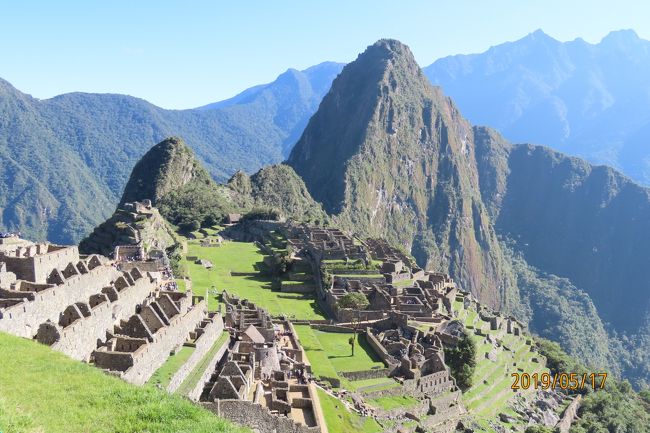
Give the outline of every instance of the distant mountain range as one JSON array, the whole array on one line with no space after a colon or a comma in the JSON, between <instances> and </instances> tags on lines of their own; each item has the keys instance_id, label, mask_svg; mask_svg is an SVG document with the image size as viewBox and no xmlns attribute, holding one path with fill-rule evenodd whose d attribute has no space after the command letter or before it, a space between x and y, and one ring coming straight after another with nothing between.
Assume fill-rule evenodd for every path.
<instances>
[{"instance_id":1,"label":"distant mountain range","mask_svg":"<svg viewBox=\"0 0 650 433\"><path fill-rule=\"evenodd\" d=\"M650 185L650 72L650 41L642 40L632 30L623 30L610 33L597 44L590 44L581 39L562 43L539 30L517 41L496 46L480 54L451 56L443 58L424 68L424 72L433 84L442 86L446 94L453 98L465 116L475 124L487 125L498 130L508 139L517 143L528 142L547 145L566 153L583 157L595 164L605 164L617 168L638 182Z\"/></svg>"},{"instance_id":2,"label":"distant mountain range","mask_svg":"<svg viewBox=\"0 0 650 433\"><path fill-rule=\"evenodd\" d=\"M167 136L182 135L215 179L222 182L240 168L251 174L263 166L284 160L344 64L328 62L300 71L289 69L270 84L255 86L230 99L189 110L165 110L137 98L122 95L72 93L45 100L34 99L0 79L0 230L21 231L32 238L64 243L76 242L112 212L134 164L149 148ZM579 39L564 44L538 31L514 42L498 45L481 54L446 57L423 69L426 76L454 99L461 111L471 122L494 127L511 141L545 144L563 152L584 157L592 163L611 165L640 183L650 184L650 73L650 44L631 31L613 32L595 46Z\"/></svg>"},{"instance_id":3,"label":"distant mountain range","mask_svg":"<svg viewBox=\"0 0 650 433\"><path fill-rule=\"evenodd\" d=\"M302 71L290 69L271 83L253 88L229 100L192 110L164 110L138 98L120 95L72 93L45 100L39 100L20 92L5 81L0 80L0 230L22 231L28 238L63 243L77 242L96 225L112 213L135 163L149 148L167 136L180 135L186 140L215 179L224 181L240 168L251 174L266 165L282 161L286 157L342 65L334 63L324 63Z\"/></svg>"}]
</instances>

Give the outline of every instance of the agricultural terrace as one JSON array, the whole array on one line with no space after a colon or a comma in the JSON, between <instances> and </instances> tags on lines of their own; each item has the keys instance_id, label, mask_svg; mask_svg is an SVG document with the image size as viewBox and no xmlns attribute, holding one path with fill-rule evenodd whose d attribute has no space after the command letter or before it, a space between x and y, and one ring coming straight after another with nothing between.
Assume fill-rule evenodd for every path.
<instances>
[{"instance_id":1,"label":"agricultural terrace","mask_svg":"<svg viewBox=\"0 0 650 433\"><path fill-rule=\"evenodd\" d=\"M523 432L525 425L518 414L512 408L513 397L518 394L529 398L535 393L535 389L513 391L511 387L512 381L511 373L520 373L525 372L530 374L548 372L540 363L532 361L542 356L531 354L531 336L517 336L499 331L491 331L488 323L481 320L476 311L465 309L462 301L455 301L452 308L459 313L458 317L465 325L469 332L479 329L482 335L471 335L477 347L477 364L473 377L473 386L463 396L463 402L466 408L480 427L476 432L491 432L495 430L489 426L488 420L494 420L500 412L519 420L514 423L502 423L509 427L515 427ZM495 350L493 344L487 341L486 335L490 335L501 343L501 347ZM491 360L486 356L491 352L496 355L496 361Z\"/></svg>"}]
</instances>

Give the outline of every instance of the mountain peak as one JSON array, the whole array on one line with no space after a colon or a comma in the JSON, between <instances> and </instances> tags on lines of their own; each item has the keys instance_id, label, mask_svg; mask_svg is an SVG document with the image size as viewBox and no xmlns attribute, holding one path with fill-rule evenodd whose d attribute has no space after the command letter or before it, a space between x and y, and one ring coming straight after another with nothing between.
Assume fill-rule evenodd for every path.
<instances>
[{"instance_id":1,"label":"mountain peak","mask_svg":"<svg viewBox=\"0 0 650 433\"><path fill-rule=\"evenodd\" d=\"M602 44L625 44L634 43L641 40L636 32L632 29L622 29L620 30L612 31L605 36L601 41Z\"/></svg>"},{"instance_id":2,"label":"mountain peak","mask_svg":"<svg viewBox=\"0 0 650 433\"><path fill-rule=\"evenodd\" d=\"M390 61L401 60L407 63L418 65L409 47L398 40L392 39L381 39L366 48L367 49L358 56L357 61L382 61L386 62Z\"/></svg>"},{"instance_id":3,"label":"mountain peak","mask_svg":"<svg viewBox=\"0 0 650 433\"><path fill-rule=\"evenodd\" d=\"M562 43L546 33L542 29L538 29L530 33L524 37L514 43L521 42L528 44L560 44Z\"/></svg>"},{"instance_id":4,"label":"mountain peak","mask_svg":"<svg viewBox=\"0 0 650 433\"><path fill-rule=\"evenodd\" d=\"M165 195L172 191L176 190L194 180L210 182L211 178L195 157L194 153L180 137L169 137L151 148L135 165L125 188L120 204L149 199L155 204Z\"/></svg>"},{"instance_id":5,"label":"mountain peak","mask_svg":"<svg viewBox=\"0 0 650 433\"><path fill-rule=\"evenodd\" d=\"M471 126L463 119L447 98L425 78L408 47L397 40L382 39L369 47L338 76L291 153L288 162L303 179L312 197L317 201L346 228L366 236L381 236L410 250L420 265L448 266L456 278L476 293L491 289L493 303L498 305L500 296L494 288L501 271L493 267L487 255L498 251L493 231L481 202ZM470 225L469 236L461 234L458 228Z\"/></svg>"},{"instance_id":6,"label":"mountain peak","mask_svg":"<svg viewBox=\"0 0 650 433\"><path fill-rule=\"evenodd\" d=\"M375 145L364 138L367 130L376 127L391 132L397 125L389 114L391 101L400 100L399 105L408 104L419 106L423 94L432 95L432 88L422 73L409 48L397 40L382 39L367 47L354 61L347 65L334 81L330 90L322 101L319 109L310 121L302 136L289 156L288 163L305 179L308 186L316 189L311 194L323 203L327 211L336 212L344 197L344 163L359 151L361 147ZM332 163L332 171L321 170L318 166L324 161Z\"/></svg>"}]
</instances>

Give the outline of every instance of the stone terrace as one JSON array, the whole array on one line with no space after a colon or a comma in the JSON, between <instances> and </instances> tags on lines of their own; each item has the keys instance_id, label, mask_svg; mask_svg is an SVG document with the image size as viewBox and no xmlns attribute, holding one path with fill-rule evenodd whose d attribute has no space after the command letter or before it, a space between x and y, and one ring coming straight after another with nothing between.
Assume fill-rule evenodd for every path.
<instances>
[{"instance_id":1,"label":"stone terrace","mask_svg":"<svg viewBox=\"0 0 650 433\"><path fill-rule=\"evenodd\" d=\"M144 384L165 361L171 352L181 347L196 328L200 328L201 323L207 316L207 303L202 297L192 297L191 292L185 293L161 291L148 299L140 306L139 311L127 320L123 320L115 329L112 337L105 344L94 351L92 357L96 366L116 373L125 380L137 384Z\"/></svg>"},{"instance_id":2,"label":"stone terrace","mask_svg":"<svg viewBox=\"0 0 650 433\"><path fill-rule=\"evenodd\" d=\"M109 286L121 277L122 273L107 263L104 257L93 255L84 259L80 258L76 247L56 247L40 245L33 245L27 248L21 247L12 252L0 254L0 262L5 262L0 267L0 330L22 337L31 338L35 336L41 324L48 322L58 323L60 319L59 315L72 304L91 302L91 297L102 293L103 288Z\"/></svg>"}]
</instances>

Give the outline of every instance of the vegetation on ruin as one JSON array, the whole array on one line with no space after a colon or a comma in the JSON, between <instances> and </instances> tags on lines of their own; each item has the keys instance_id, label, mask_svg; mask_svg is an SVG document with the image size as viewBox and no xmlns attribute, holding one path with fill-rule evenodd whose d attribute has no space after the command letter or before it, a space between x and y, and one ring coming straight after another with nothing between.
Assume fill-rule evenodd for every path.
<instances>
[{"instance_id":1,"label":"vegetation on ruin","mask_svg":"<svg viewBox=\"0 0 650 433\"><path fill-rule=\"evenodd\" d=\"M206 370L208 365L218 351L225 342L230 339L230 333L226 331L223 331L210 349L197 364L178 388L177 393L181 395L186 395L196 387L201 377Z\"/></svg>"},{"instance_id":2,"label":"vegetation on ruin","mask_svg":"<svg viewBox=\"0 0 650 433\"><path fill-rule=\"evenodd\" d=\"M357 310L364 310L368 307L369 303L368 299L363 293L359 292L350 292L340 297L336 304L340 308L345 308Z\"/></svg>"},{"instance_id":3,"label":"vegetation on ruin","mask_svg":"<svg viewBox=\"0 0 650 433\"><path fill-rule=\"evenodd\" d=\"M455 347L445 347L444 351L445 355L445 362L450 368L452 376L455 378L458 388L466 392L473 384L472 380L476 367L476 357L477 351L476 344L469 334L464 333Z\"/></svg>"},{"instance_id":4,"label":"vegetation on ruin","mask_svg":"<svg viewBox=\"0 0 650 433\"><path fill-rule=\"evenodd\" d=\"M248 212L242 216L242 221L268 220L277 221L281 219L281 215L280 210L269 207L255 207Z\"/></svg>"},{"instance_id":5,"label":"vegetation on ruin","mask_svg":"<svg viewBox=\"0 0 650 433\"><path fill-rule=\"evenodd\" d=\"M0 426L0 430L6 433L46 432L51 433L85 432L92 433L109 433L116 432L131 433L144 432L191 433L244 432L249 430L231 424L183 398L169 394L154 387L141 387L129 384L118 378L108 375L91 365L72 360L64 355L38 343L0 333Z\"/></svg>"},{"instance_id":6,"label":"vegetation on ruin","mask_svg":"<svg viewBox=\"0 0 650 433\"><path fill-rule=\"evenodd\" d=\"M161 367L156 370L147 383L152 386L157 386L164 390L167 388L171 379L181 366L187 361L196 348L189 346L183 346L175 353L170 355L169 357Z\"/></svg>"}]
</instances>

